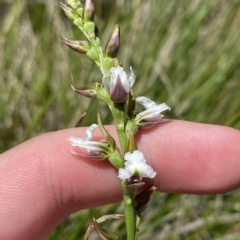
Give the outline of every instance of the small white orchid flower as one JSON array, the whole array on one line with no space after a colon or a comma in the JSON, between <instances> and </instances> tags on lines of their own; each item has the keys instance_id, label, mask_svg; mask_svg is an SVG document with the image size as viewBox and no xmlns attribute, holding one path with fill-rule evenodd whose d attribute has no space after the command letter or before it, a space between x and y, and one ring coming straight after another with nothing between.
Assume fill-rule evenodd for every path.
<instances>
[{"instance_id":1,"label":"small white orchid flower","mask_svg":"<svg viewBox=\"0 0 240 240\"><path fill-rule=\"evenodd\" d=\"M132 177L144 177L153 178L156 176L156 172L152 169L152 167L147 164L146 161L142 152L138 150L136 150L132 153L129 152L124 155L125 163L125 168L120 168L119 171L118 177L121 179L128 179Z\"/></svg>"},{"instance_id":2,"label":"small white orchid flower","mask_svg":"<svg viewBox=\"0 0 240 240\"><path fill-rule=\"evenodd\" d=\"M122 67L118 66L116 67L112 67L110 70L110 81L109 81L107 76L103 76L102 82L106 90L110 93L110 97L113 102L117 103L121 103L127 101L128 97L128 95L135 81L136 77L131 66L130 69L131 73L129 78L128 78L126 73Z\"/></svg>"},{"instance_id":3,"label":"small white orchid flower","mask_svg":"<svg viewBox=\"0 0 240 240\"><path fill-rule=\"evenodd\" d=\"M78 147L82 149L87 151L88 152L84 154L73 152L72 151L73 154L91 158L97 160L102 160L107 158L108 157L108 153L109 147L108 143L104 142L91 141L93 133L93 132L98 126L97 124L93 124L89 127L88 127L83 138L71 137L68 139L73 147Z\"/></svg>"},{"instance_id":4,"label":"small white orchid flower","mask_svg":"<svg viewBox=\"0 0 240 240\"><path fill-rule=\"evenodd\" d=\"M167 104L163 103L158 105L155 102L148 98L143 96L139 96L141 97L137 97L135 101L145 107L146 110L143 111L136 115L135 119L137 123L141 126L146 128L154 125L157 123L161 122L164 115L163 115L160 113L166 110L170 110L170 108Z\"/></svg>"}]
</instances>

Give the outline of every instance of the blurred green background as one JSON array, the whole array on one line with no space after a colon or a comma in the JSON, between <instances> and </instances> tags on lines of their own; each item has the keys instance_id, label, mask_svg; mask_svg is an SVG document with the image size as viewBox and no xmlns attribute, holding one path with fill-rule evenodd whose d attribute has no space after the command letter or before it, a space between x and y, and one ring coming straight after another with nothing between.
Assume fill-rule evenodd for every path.
<instances>
[{"instance_id":1,"label":"blurred green background","mask_svg":"<svg viewBox=\"0 0 240 240\"><path fill-rule=\"evenodd\" d=\"M104 48L116 22L121 26L121 48L118 56L126 69L132 65L137 78L134 88L137 95L143 94L159 102L165 102L173 109L166 115L170 118L229 126L240 129L240 0L222 0L95 0L96 20ZM101 74L91 61L67 48L60 40L60 36L79 40L83 38L77 29L61 11L58 0L0 0L0 153L27 139L42 133L74 126L82 113L89 111L82 124L86 126L94 122L97 110L101 108L106 123L111 123L111 118L103 105L96 100L90 100L73 93L69 84L83 85L93 81L101 81ZM139 239L187 239L208 240L212 239L225 240L240 239L240 192L237 190L228 194L210 196L178 195L162 193L155 196L153 202L144 214L144 220L140 228ZM98 217L104 214L122 211L122 206L114 205L83 211L72 215L54 230L48 240L60 239L65 240L83 239L83 235L93 216ZM123 229L123 222L108 223L111 229ZM99 239L93 234L91 239Z\"/></svg>"}]
</instances>

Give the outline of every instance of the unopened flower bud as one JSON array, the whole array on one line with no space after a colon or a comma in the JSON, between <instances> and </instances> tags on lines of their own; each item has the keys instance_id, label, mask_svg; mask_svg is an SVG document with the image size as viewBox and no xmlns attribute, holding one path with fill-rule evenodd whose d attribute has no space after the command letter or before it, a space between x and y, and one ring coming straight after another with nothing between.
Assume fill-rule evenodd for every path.
<instances>
[{"instance_id":1,"label":"unopened flower bud","mask_svg":"<svg viewBox=\"0 0 240 240\"><path fill-rule=\"evenodd\" d=\"M69 47L75 51L82 54L86 54L89 49L90 51L91 46L88 41L77 41L69 40L65 38L62 37L63 42Z\"/></svg>"},{"instance_id":2,"label":"unopened flower bud","mask_svg":"<svg viewBox=\"0 0 240 240\"><path fill-rule=\"evenodd\" d=\"M86 22L90 21L93 22L94 18L94 5L92 0L86 0L84 6L84 14L83 12L84 21Z\"/></svg>"},{"instance_id":3,"label":"unopened flower bud","mask_svg":"<svg viewBox=\"0 0 240 240\"><path fill-rule=\"evenodd\" d=\"M96 48L92 47L91 48L86 54L87 57L92 60L96 62L97 64L99 61L99 56L97 51Z\"/></svg>"},{"instance_id":4,"label":"unopened flower bud","mask_svg":"<svg viewBox=\"0 0 240 240\"><path fill-rule=\"evenodd\" d=\"M120 45L120 28L118 24L115 27L110 39L107 45L106 50L106 56L113 58L115 58L118 52Z\"/></svg>"},{"instance_id":5,"label":"unopened flower bud","mask_svg":"<svg viewBox=\"0 0 240 240\"><path fill-rule=\"evenodd\" d=\"M66 3L74 9L78 9L77 8L82 6L81 2L78 0L66 0Z\"/></svg>"},{"instance_id":6,"label":"unopened flower bud","mask_svg":"<svg viewBox=\"0 0 240 240\"><path fill-rule=\"evenodd\" d=\"M97 95L97 91L93 88L77 88L72 85L71 84L71 88L77 93L90 98L95 98Z\"/></svg>"},{"instance_id":7,"label":"unopened flower bud","mask_svg":"<svg viewBox=\"0 0 240 240\"><path fill-rule=\"evenodd\" d=\"M126 73L122 67L118 66L119 67L112 67L110 70L110 83L108 77L104 76L102 80L104 86L106 90L110 93L110 97L113 102L117 103L121 103L127 101L129 93L135 81L135 76L133 72L131 67L130 66L131 74L129 78L128 78Z\"/></svg>"},{"instance_id":8,"label":"unopened flower bud","mask_svg":"<svg viewBox=\"0 0 240 240\"><path fill-rule=\"evenodd\" d=\"M90 39L93 38L97 37L96 36L95 31L96 27L95 29L95 23L90 21L88 21L83 24L83 28L86 32Z\"/></svg>"},{"instance_id":9,"label":"unopened flower bud","mask_svg":"<svg viewBox=\"0 0 240 240\"><path fill-rule=\"evenodd\" d=\"M60 3L61 7L68 18L73 21L77 19L78 17L79 19L79 16L77 12L71 8L62 3Z\"/></svg>"}]
</instances>

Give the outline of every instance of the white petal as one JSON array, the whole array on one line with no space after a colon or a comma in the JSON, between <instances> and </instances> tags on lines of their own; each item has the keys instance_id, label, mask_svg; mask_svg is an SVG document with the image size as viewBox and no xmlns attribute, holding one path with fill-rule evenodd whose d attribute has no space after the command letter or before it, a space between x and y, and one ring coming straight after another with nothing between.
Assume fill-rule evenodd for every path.
<instances>
[{"instance_id":1,"label":"white petal","mask_svg":"<svg viewBox=\"0 0 240 240\"><path fill-rule=\"evenodd\" d=\"M140 103L143 107L144 106L145 109L148 109L153 108L158 106L158 104L157 104L153 101L150 99L144 96L140 96L136 98L136 102Z\"/></svg>"},{"instance_id":2,"label":"white petal","mask_svg":"<svg viewBox=\"0 0 240 240\"><path fill-rule=\"evenodd\" d=\"M119 76L120 76L122 80L127 80L127 75L123 68L119 66L117 67L112 67L110 70L110 77L111 75L110 80L110 82L115 80L119 74Z\"/></svg>"},{"instance_id":3,"label":"white petal","mask_svg":"<svg viewBox=\"0 0 240 240\"><path fill-rule=\"evenodd\" d=\"M94 152L92 153L101 152L107 151L107 149L108 145L105 143L91 141L88 141L84 142L78 147L86 149L89 152Z\"/></svg>"},{"instance_id":4,"label":"white petal","mask_svg":"<svg viewBox=\"0 0 240 240\"><path fill-rule=\"evenodd\" d=\"M93 133L94 129L95 129L99 126L97 124L93 124L87 128L85 132L85 136L83 138L84 141L91 140L92 138Z\"/></svg>"},{"instance_id":5,"label":"white petal","mask_svg":"<svg viewBox=\"0 0 240 240\"><path fill-rule=\"evenodd\" d=\"M130 90L133 86L135 82L136 78L136 77L133 71L131 65L130 68L131 74L128 80L129 82L129 84Z\"/></svg>"},{"instance_id":6,"label":"white petal","mask_svg":"<svg viewBox=\"0 0 240 240\"><path fill-rule=\"evenodd\" d=\"M71 145L74 146L79 146L81 143L82 145L83 139L75 137L71 137L67 140L70 141Z\"/></svg>"},{"instance_id":7,"label":"white petal","mask_svg":"<svg viewBox=\"0 0 240 240\"><path fill-rule=\"evenodd\" d=\"M111 71L112 72L110 82L110 89L113 88L116 83L118 76L120 79L122 84L125 88L127 87L128 89L129 85L127 77L127 75L123 68L118 66L117 68L111 68L115 70Z\"/></svg>"},{"instance_id":8,"label":"white petal","mask_svg":"<svg viewBox=\"0 0 240 240\"><path fill-rule=\"evenodd\" d=\"M118 173L118 177L121 179L127 179L131 177L132 176L126 169L120 168Z\"/></svg>"},{"instance_id":9,"label":"white petal","mask_svg":"<svg viewBox=\"0 0 240 240\"><path fill-rule=\"evenodd\" d=\"M143 177L147 177L152 178L156 176L156 172L152 169L152 167L147 164L143 154L141 151L137 150L136 150L132 153L129 152L124 155L125 163L125 168L120 170L119 168L119 177L122 179L127 179L133 176Z\"/></svg>"},{"instance_id":10,"label":"white petal","mask_svg":"<svg viewBox=\"0 0 240 240\"><path fill-rule=\"evenodd\" d=\"M69 140L72 146L82 148L88 151L89 152L102 152L106 150L107 152L108 144L103 142L90 141L86 141L80 138L72 137L71 137L67 140Z\"/></svg>"},{"instance_id":11,"label":"white petal","mask_svg":"<svg viewBox=\"0 0 240 240\"><path fill-rule=\"evenodd\" d=\"M128 93L129 92L134 84L136 77L131 66L130 69L131 73L129 78L128 78L126 73L122 67L118 66L119 67L112 67L110 71L110 94L112 88L113 90L116 83L118 76L120 77L122 85L125 89Z\"/></svg>"},{"instance_id":12,"label":"white petal","mask_svg":"<svg viewBox=\"0 0 240 240\"><path fill-rule=\"evenodd\" d=\"M144 158L144 156L142 152L138 150L136 150L132 153L128 152L124 155L124 158L128 164L128 162L131 163L138 162L147 161Z\"/></svg>"},{"instance_id":13,"label":"white petal","mask_svg":"<svg viewBox=\"0 0 240 240\"><path fill-rule=\"evenodd\" d=\"M146 164L146 165L143 169L142 167L142 171L141 176L144 177L154 178L156 176L156 172L154 172L154 171L151 166L150 166Z\"/></svg>"},{"instance_id":14,"label":"white petal","mask_svg":"<svg viewBox=\"0 0 240 240\"><path fill-rule=\"evenodd\" d=\"M170 110L170 108L167 104L163 103L151 108L150 108L146 110L139 113L136 117L136 121L140 122L140 121L144 120L145 121L158 121L164 116L160 113L166 110Z\"/></svg>"}]
</instances>

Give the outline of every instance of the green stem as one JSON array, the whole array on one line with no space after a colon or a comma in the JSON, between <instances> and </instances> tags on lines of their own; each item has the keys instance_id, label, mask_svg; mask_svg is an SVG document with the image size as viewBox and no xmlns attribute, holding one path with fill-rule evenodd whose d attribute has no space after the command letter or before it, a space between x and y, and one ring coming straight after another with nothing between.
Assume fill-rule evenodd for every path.
<instances>
[{"instance_id":1,"label":"green stem","mask_svg":"<svg viewBox=\"0 0 240 240\"><path fill-rule=\"evenodd\" d=\"M122 152L122 156L123 155L125 154L126 142L125 125L125 103L115 104L111 102L109 105L109 107L111 111L116 125L116 129L117 131L120 144Z\"/></svg>"},{"instance_id":2,"label":"green stem","mask_svg":"<svg viewBox=\"0 0 240 240\"><path fill-rule=\"evenodd\" d=\"M136 215L134 207L135 203L134 196L133 192L130 192L133 190L128 189L127 184L125 179L124 181L123 179L122 184L123 193L124 201L125 220L125 221L127 233L127 240L136 240Z\"/></svg>"},{"instance_id":3,"label":"green stem","mask_svg":"<svg viewBox=\"0 0 240 240\"><path fill-rule=\"evenodd\" d=\"M128 188L127 186L127 182L126 180L122 180L123 198L124 202L125 220L127 235L127 240L136 240L136 218L135 205L134 190ZM125 130L125 117L126 119L125 110L125 105L124 103L118 104L111 103L109 106L114 118L118 135L119 140L122 152L123 157L127 149L126 143L127 141L127 136Z\"/></svg>"},{"instance_id":4,"label":"green stem","mask_svg":"<svg viewBox=\"0 0 240 240\"><path fill-rule=\"evenodd\" d=\"M104 58L103 55L102 49L94 38L90 38L88 34L84 29L85 28L80 28L80 29L84 35L90 43L95 49L98 54L100 62L99 66L100 64L99 68L101 71L102 75L106 74L104 73L103 58Z\"/></svg>"},{"instance_id":5,"label":"green stem","mask_svg":"<svg viewBox=\"0 0 240 240\"><path fill-rule=\"evenodd\" d=\"M89 39L89 42L90 40L92 46L95 48L96 52L98 52L100 63L99 69L101 70L102 75L106 74L104 73L103 58L104 60L102 49L97 43L96 40L93 40Z\"/></svg>"}]
</instances>

